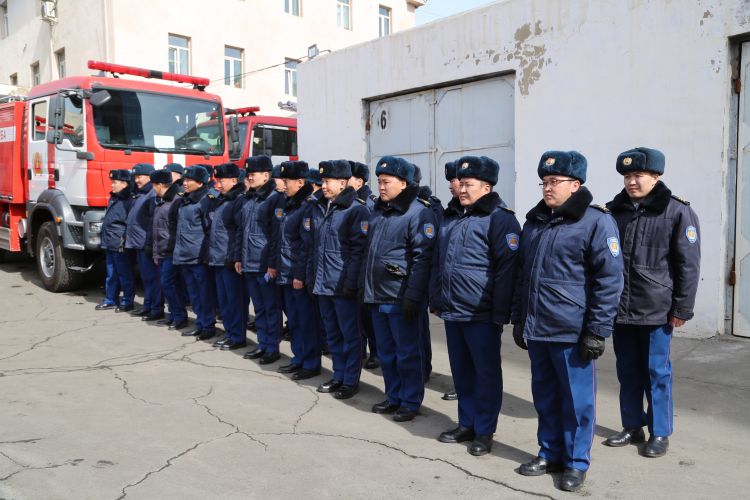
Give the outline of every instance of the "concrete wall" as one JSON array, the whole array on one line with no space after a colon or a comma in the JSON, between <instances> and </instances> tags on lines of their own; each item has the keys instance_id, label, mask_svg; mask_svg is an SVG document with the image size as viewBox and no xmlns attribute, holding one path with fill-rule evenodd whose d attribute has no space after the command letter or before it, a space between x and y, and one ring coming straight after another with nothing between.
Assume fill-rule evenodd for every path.
<instances>
[{"instance_id":1,"label":"concrete wall","mask_svg":"<svg viewBox=\"0 0 750 500\"><path fill-rule=\"evenodd\" d=\"M505 72L516 73L515 133L516 209L520 219L540 198L536 168L539 157L547 149L578 149L589 158L588 185L599 204L610 200L622 187L622 179L613 169L618 152L639 145L661 148L667 156L665 181L672 191L690 201L701 218L703 251L702 276L694 319L685 326L684 333L706 337L725 330L726 252L729 235L726 209L731 191L725 183L730 163L730 137L735 131L731 106L732 48L728 36L750 32L750 6L742 0L671 1L667 0L509 0L344 50L301 65L299 107L301 157L310 162L339 157L364 160L367 151L363 99Z\"/></svg>"}]
</instances>

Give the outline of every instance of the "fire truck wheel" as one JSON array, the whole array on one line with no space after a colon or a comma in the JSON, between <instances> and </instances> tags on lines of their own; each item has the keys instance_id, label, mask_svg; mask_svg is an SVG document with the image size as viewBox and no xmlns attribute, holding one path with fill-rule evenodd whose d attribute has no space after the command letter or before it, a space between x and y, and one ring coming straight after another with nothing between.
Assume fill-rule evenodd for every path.
<instances>
[{"instance_id":1,"label":"fire truck wheel","mask_svg":"<svg viewBox=\"0 0 750 500\"><path fill-rule=\"evenodd\" d=\"M63 247L53 222L49 221L42 224L36 238L36 261L38 273L43 284L46 289L53 292L62 292L77 288L80 283L82 275L70 270L69 266L80 266L79 261L81 257L78 252L68 250Z\"/></svg>"}]
</instances>

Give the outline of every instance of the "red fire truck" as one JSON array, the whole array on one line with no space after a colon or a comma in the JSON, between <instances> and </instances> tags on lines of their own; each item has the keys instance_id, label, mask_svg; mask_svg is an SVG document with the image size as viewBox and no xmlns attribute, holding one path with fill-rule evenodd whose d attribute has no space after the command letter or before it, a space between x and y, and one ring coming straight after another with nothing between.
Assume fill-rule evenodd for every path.
<instances>
[{"instance_id":1,"label":"red fire truck","mask_svg":"<svg viewBox=\"0 0 750 500\"><path fill-rule=\"evenodd\" d=\"M100 230L110 191L109 172L114 169L129 169L138 162L152 163L158 168L173 161L187 166L197 163L217 164L228 161L230 145L239 148L236 117L231 120L234 128L227 138L221 98L203 91L209 83L207 79L92 61L88 62L89 69L101 71L98 76L69 77L35 87L25 99L0 104L0 253L26 251L35 258L40 278L46 289L58 292L75 288L100 254ZM192 85L192 88L136 79L119 78L119 75L130 75ZM211 127L204 124L213 118Z\"/></svg>"},{"instance_id":2,"label":"red fire truck","mask_svg":"<svg viewBox=\"0 0 750 500\"><path fill-rule=\"evenodd\" d=\"M239 165L243 165L248 156L265 155L271 156L275 165L282 161L298 159L297 144L297 120L292 118L262 115L256 115L261 109L256 106L233 109L225 109L225 115L231 117L226 119L228 129L231 121L235 116L238 120L240 148L231 156L231 160Z\"/></svg>"}]
</instances>

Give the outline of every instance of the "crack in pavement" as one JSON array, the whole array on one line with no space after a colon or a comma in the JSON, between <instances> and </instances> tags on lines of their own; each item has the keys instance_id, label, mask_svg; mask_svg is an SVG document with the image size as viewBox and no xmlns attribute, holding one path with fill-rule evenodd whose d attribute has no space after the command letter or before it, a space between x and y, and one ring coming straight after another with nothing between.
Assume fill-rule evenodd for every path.
<instances>
[{"instance_id":1,"label":"crack in pavement","mask_svg":"<svg viewBox=\"0 0 750 500\"><path fill-rule=\"evenodd\" d=\"M0 445L11 444L20 444L35 443L45 438L30 438L28 439L17 440L11 441L0 441Z\"/></svg>"},{"instance_id":2,"label":"crack in pavement","mask_svg":"<svg viewBox=\"0 0 750 500\"><path fill-rule=\"evenodd\" d=\"M251 434L241 430L238 425L223 419L218 415L207 405L199 400L207 397L213 393L213 384L206 394L193 398L192 399L195 404L205 409L208 414L216 419L220 423L232 427L236 431L226 437L228 437L232 435L239 434L246 436L247 438L263 447L264 451L268 451L268 444L256 438Z\"/></svg>"},{"instance_id":3,"label":"crack in pavement","mask_svg":"<svg viewBox=\"0 0 750 500\"><path fill-rule=\"evenodd\" d=\"M21 468L3 477L0 477L0 482L5 481L24 471L39 470L52 469L64 466L71 465L76 466L85 460L83 459L70 459L58 464L49 464L42 466L34 466L21 463L0 450L0 454Z\"/></svg>"},{"instance_id":4,"label":"crack in pavement","mask_svg":"<svg viewBox=\"0 0 750 500\"><path fill-rule=\"evenodd\" d=\"M160 403L148 401L142 398L136 396L131 392L129 387L127 381L111 368L106 366L106 370L110 371L115 379L121 382L123 389L130 398L137 400L149 405L154 405L161 406Z\"/></svg>"},{"instance_id":5,"label":"crack in pavement","mask_svg":"<svg viewBox=\"0 0 750 500\"><path fill-rule=\"evenodd\" d=\"M320 401L319 393L310 387L299 384L297 385L308 390L314 397L313 404L303 412L299 415L293 426L293 433L296 434L298 433L298 427L301 423L302 419L315 409Z\"/></svg>"},{"instance_id":6,"label":"crack in pavement","mask_svg":"<svg viewBox=\"0 0 750 500\"><path fill-rule=\"evenodd\" d=\"M34 343L28 348L6 357L0 358L0 362L1 361L7 360L31 351L35 349L40 345L44 344L49 341L56 338L66 334L71 333L77 332L82 330L95 327L98 325L98 321L94 321L94 323L86 325L82 327L66 330L53 335L49 336L42 340Z\"/></svg>"}]
</instances>

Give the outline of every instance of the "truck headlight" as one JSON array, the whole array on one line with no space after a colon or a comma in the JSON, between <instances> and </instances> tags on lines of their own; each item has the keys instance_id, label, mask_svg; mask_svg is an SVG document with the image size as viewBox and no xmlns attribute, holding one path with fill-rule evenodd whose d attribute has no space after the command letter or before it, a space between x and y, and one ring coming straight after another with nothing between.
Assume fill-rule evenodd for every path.
<instances>
[{"instance_id":1,"label":"truck headlight","mask_svg":"<svg viewBox=\"0 0 750 500\"><path fill-rule=\"evenodd\" d=\"M101 233L102 227L102 222L90 222L89 225L89 231L93 233Z\"/></svg>"}]
</instances>

